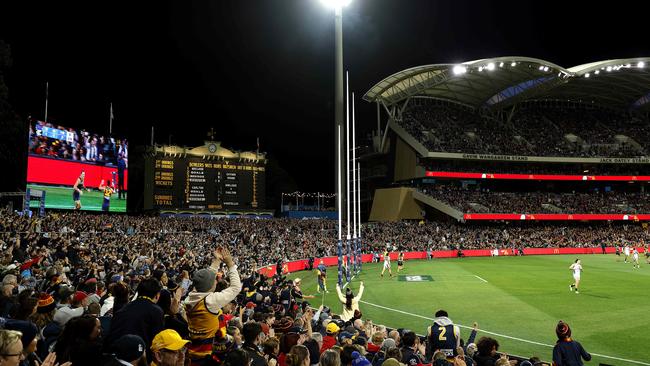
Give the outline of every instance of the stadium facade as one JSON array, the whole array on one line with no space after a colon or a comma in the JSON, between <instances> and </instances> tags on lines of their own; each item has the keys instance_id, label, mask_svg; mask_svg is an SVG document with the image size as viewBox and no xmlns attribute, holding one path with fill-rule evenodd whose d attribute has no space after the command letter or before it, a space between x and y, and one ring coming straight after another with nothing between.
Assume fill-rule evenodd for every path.
<instances>
[{"instance_id":1,"label":"stadium facade","mask_svg":"<svg viewBox=\"0 0 650 366\"><path fill-rule=\"evenodd\" d=\"M614 214L619 216L587 217L586 220L646 220L646 207L638 202L645 199L645 187L650 179L650 131L648 127L650 99L650 58L638 58L607 60L566 68L545 60L525 57L499 57L454 64L436 64L413 67L386 77L368 90L362 99L377 105L377 131L373 132L372 153L363 155L364 185L372 198L368 214L370 220L420 219L432 215L463 221L475 218L479 214L508 213L512 216L499 219L544 219L544 214L557 214L553 220L580 220L576 214ZM524 209L499 203L497 211L485 202L517 199L525 196L538 203ZM570 194L590 202L611 201L613 206L593 209L587 204L565 201ZM445 198L453 195L462 197L455 200ZM443 186L442 192L430 193Z\"/></svg>"}]
</instances>

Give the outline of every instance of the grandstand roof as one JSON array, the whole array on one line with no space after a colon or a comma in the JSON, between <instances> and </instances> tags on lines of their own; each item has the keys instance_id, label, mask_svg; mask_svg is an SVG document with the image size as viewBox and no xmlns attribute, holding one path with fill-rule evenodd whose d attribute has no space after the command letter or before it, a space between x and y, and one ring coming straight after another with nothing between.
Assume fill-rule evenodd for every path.
<instances>
[{"instance_id":1,"label":"grandstand roof","mask_svg":"<svg viewBox=\"0 0 650 366\"><path fill-rule=\"evenodd\" d=\"M636 110L650 108L650 58L619 59L595 62L572 67L567 69L542 59L514 56L469 61L459 64L437 64L418 66L395 73L376 84L363 96L364 100L371 102L380 101L388 105L398 103L412 96L429 96L463 104L476 108L502 108L522 101L539 100L559 100L596 104L615 109Z\"/></svg>"}]
</instances>

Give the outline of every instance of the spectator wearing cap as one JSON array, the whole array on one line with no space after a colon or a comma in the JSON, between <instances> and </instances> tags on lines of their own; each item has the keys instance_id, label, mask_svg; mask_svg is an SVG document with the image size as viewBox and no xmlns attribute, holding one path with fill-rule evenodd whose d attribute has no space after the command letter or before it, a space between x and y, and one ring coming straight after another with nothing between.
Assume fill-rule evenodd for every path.
<instances>
[{"instance_id":1,"label":"spectator wearing cap","mask_svg":"<svg viewBox=\"0 0 650 366\"><path fill-rule=\"evenodd\" d=\"M263 355L259 349L265 339L265 336L262 330L260 323L254 322L249 322L244 325L242 333L244 342L241 348L248 354L252 361L252 366L265 366L267 363Z\"/></svg>"},{"instance_id":2,"label":"spectator wearing cap","mask_svg":"<svg viewBox=\"0 0 650 366\"><path fill-rule=\"evenodd\" d=\"M571 338L571 330L568 324L560 320L556 328L556 333L558 340L553 349L553 362L554 366L582 366L583 364L582 360L589 361L591 360L591 356L582 346L579 342L575 341Z\"/></svg>"},{"instance_id":3,"label":"spectator wearing cap","mask_svg":"<svg viewBox=\"0 0 650 366\"><path fill-rule=\"evenodd\" d=\"M189 347L189 356L193 363L209 358L212 351L212 344L215 337L225 337L226 333L225 327L221 323L219 317L222 313L222 307L237 297L242 287L237 268L229 251L224 248L217 248L213 254L214 258L210 267L196 271L193 277L193 289L188 295L183 304L187 319L191 343ZM216 288L216 276L222 260L228 268L226 274L231 284L222 291L214 292Z\"/></svg>"},{"instance_id":4,"label":"spectator wearing cap","mask_svg":"<svg viewBox=\"0 0 650 366\"><path fill-rule=\"evenodd\" d=\"M113 358L110 362L106 363L107 366L147 366L146 345L144 340L136 335L128 334L120 337L115 340L110 348Z\"/></svg>"},{"instance_id":5,"label":"spectator wearing cap","mask_svg":"<svg viewBox=\"0 0 650 366\"><path fill-rule=\"evenodd\" d=\"M340 330L337 324L333 322L329 322L326 327L326 334L323 338L323 344L320 350L321 354L325 351L331 348L337 344L337 337Z\"/></svg>"},{"instance_id":6,"label":"spectator wearing cap","mask_svg":"<svg viewBox=\"0 0 650 366\"><path fill-rule=\"evenodd\" d=\"M190 341L182 338L179 333L172 329L165 329L156 335L153 340L151 348L153 358L151 366L177 366L184 365L185 361L185 355L187 350L186 346Z\"/></svg>"},{"instance_id":7,"label":"spectator wearing cap","mask_svg":"<svg viewBox=\"0 0 650 366\"><path fill-rule=\"evenodd\" d=\"M354 366L371 366L371 362L364 357L360 352L356 351L352 352L352 360L351 365Z\"/></svg>"},{"instance_id":8,"label":"spectator wearing cap","mask_svg":"<svg viewBox=\"0 0 650 366\"><path fill-rule=\"evenodd\" d=\"M41 330L47 325L53 322L54 315L56 312L56 304L53 298L50 294L46 293L40 293L37 304L37 312L31 316L31 320L36 324L39 330Z\"/></svg>"},{"instance_id":9,"label":"spectator wearing cap","mask_svg":"<svg viewBox=\"0 0 650 366\"><path fill-rule=\"evenodd\" d=\"M5 329L20 332L21 336L22 354L21 365L32 365L36 362L41 363L41 361L35 353L37 347L38 335L38 328L31 321L13 320L8 320L5 324Z\"/></svg>"},{"instance_id":10,"label":"spectator wearing cap","mask_svg":"<svg viewBox=\"0 0 650 366\"><path fill-rule=\"evenodd\" d=\"M100 338L101 334L101 325L99 320L95 316L87 315L74 318L69 321L63 329L54 347L56 353L57 361L61 363L69 361L76 365L81 365L86 364L90 361L96 360L97 355L101 354L102 347Z\"/></svg>"},{"instance_id":11,"label":"spectator wearing cap","mask_svg":"<svg viewBox=\"0 0 650 366\"><path fill-rule=\"evenodd\" d=\"M359 311L359 302L363 294L364 288L363 282L360 283L359 293L355 296L349 286L346 290L345 296L343 296L340 286L337 284L336 288L339 301L343 304L343 308L342 312L340 316L344 321L348 321L354 318L355 311Z\"/></svg>"},{"instance_id":12,"label":"spectator wearing cap","mask_svg":"<svg viewBox=\"0 0 650 366\"><path fill-rule=\"evenodd\" d=\"M139 336L144 340L147 352L150 352L149 348L155 335L164 329L163 310L156 304L160 296L161 286L157 279L150 278L141 281L137 289L138 297L133 301L114 314L111 324L109 333L105 340L105 346L111 346L114 341L123 336L129 334Z\"/></svg>"}]
</instances>

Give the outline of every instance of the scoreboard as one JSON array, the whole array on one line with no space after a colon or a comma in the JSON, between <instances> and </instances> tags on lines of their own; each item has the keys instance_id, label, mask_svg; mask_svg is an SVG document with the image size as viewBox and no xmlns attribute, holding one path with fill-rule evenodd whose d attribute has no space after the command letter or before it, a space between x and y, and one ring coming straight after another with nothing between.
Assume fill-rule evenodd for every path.
<instances>
[{"instance_id":1,"label":"scoreboard","mask_svg":"<svg viewBox=\"0 0 650 366\"><path fill-rule=\"evenodd\" d=\"M265 209L265 167L264 163L225 161L227 160L206 160L199 158L177 158L156 156L153 159L153 207L157 209L222 210L251 209Z\"/></svg>"}]
</instances>

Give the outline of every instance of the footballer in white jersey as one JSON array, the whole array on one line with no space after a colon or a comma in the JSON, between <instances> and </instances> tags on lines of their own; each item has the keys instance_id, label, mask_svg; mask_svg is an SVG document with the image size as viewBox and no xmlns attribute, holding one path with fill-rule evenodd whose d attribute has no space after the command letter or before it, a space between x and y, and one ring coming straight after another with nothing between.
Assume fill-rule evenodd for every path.
<instances>
[{"instance_id":1,"label":"footballer in white jersey","mask_svg":"<svg viewBox=\"0 0 650 366\"><path fill-rule=\"evenodd\" d=\"M579 285L581 277L581 273L583 270L580 259L576 259L575 261L569 268L573 273L574 283L570 285L570 291L575 291L576 294L580 293L579 292Z\"/></svg>"},{"instance_id":2,"label":"footballer in white jersey","mask_svg":"<svg viewBox=\"0 0 650 366\"><path fill-rule=\"evenodd\" d=\"M639 255L638 251L636 247L634 247L633 250L632 255L632 259L633 267L638 269L639 267L640 269L639 262Z\"/></svg>"},{"instance_id":3,"label":"footballer in white jersey","mask_svg":"<svg viewBox=\"0 0 650 366\"><path fill-rule=\"evenodd\" d=\"M385 250L383 255L384 257L384 262L382 271L380 275L380 277L383 277L385 271L388 270L390 277L392 277L391 265L390 256L390 252L387 250Z\"/></svg>"},{"instance_id":4,"label":"footballer in white jersey","mask_svg":"<svg viewBox=\"0 0 650 366\"><path fill-rule=\"evenodd\" d=\"M627 263L630 255L630 247L626 244L624 247L624 253L625 257L624 259L624 263Z\"/></svg>"}]
</instances>

